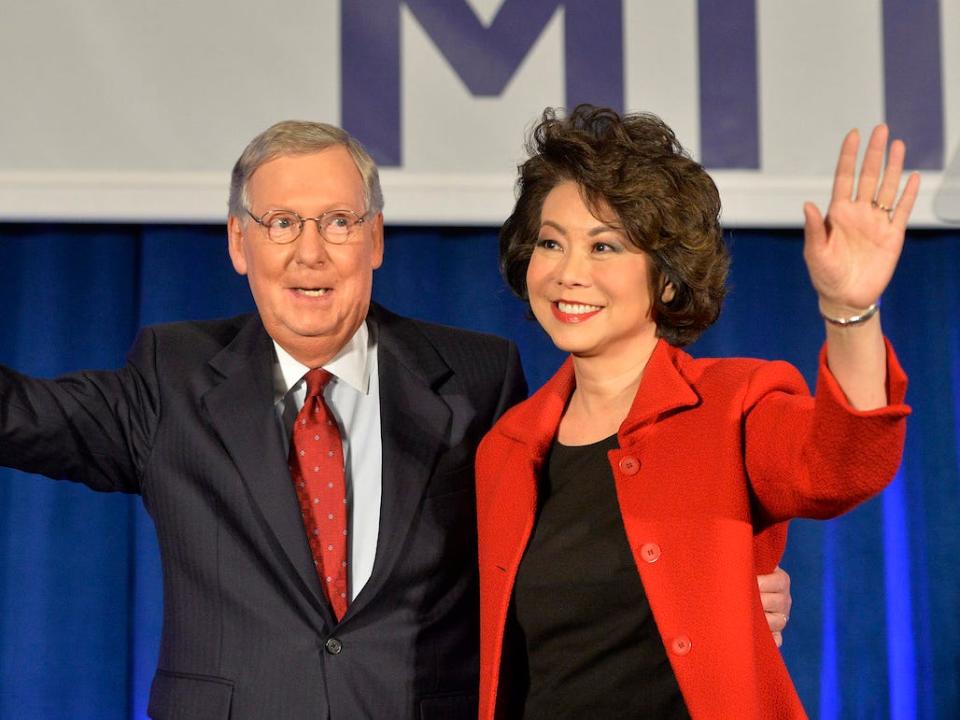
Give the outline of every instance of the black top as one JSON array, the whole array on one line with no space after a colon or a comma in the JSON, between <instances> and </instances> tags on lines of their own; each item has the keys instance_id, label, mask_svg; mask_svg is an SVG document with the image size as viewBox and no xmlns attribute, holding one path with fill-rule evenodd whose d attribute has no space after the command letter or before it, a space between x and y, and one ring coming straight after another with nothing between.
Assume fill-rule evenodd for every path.
<instances>
[{"instance_id":1,"label":"black top","mask_svg":"<svg viewBox=\"0 0 960 720\"><path fill-rule=\"evenodd\" d=\"M587 446L565 446L554 442L541 480L539 517L517 575L504 674L509 717L527 720L569 718L689 718L654 620L625 534L607 453L618 446L614 436Z\"/></svg>"}]
</instances>

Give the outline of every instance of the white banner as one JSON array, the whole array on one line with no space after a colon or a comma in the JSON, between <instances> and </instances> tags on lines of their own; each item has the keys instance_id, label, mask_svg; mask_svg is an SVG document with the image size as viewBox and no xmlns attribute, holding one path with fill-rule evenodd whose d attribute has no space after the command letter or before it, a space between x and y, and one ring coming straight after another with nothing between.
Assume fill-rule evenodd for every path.
<instances>
[{"instance_id":1,"label":"white banner","mask_svg":"<svg viewBox=\"0 0 960 720\"><path fill-rule=\"evenodd\" d=\"M32 3L5 2L0 27L0 220L223 222L230 168L247 142L264 127L284 118L318 119L344 126L368 146L381 164L388 223L498 225L511 209L516 165L523 159L523 138L545 106L567 106L584 101L658 113L672 126L683 144L708 167L721 189L727 226L799 226L803 200L826 203L839 141L846 130L885 121L908 142L908 163L924 173L915 225L960 222L960 0L726 0L350 0L237 0L232 3L126 0L38 0Z\"/></svg>"}]
</instances>

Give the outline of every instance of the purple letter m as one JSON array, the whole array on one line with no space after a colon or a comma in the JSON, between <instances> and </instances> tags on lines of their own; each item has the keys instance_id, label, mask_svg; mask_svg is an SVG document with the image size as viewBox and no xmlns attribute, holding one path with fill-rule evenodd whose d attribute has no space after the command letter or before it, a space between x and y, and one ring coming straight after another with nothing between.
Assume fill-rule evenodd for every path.
<instances>
[{"instance_id":1,"label":"purple letter m","mask_svg":"<svg viewBox=\"0 0 960 720\"><path fill-rule=\"evenodd\" d=\"M498 96L503 90L559 6L565 9L564 49L566 78L566 106L589 102L623 111L623 19L622 0L505 0L490 26L485 28L465 0L341 0L341 65L342 127L362 141L381 166L401 165L400 7L403 2L474 96Z\"/></svg>"}]
</instances>

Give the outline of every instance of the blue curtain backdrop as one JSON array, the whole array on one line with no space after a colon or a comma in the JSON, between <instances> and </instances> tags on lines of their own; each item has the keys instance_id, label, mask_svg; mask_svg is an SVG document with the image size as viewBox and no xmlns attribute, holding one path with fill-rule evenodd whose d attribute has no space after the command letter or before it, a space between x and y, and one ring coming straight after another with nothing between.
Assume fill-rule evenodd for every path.
<instances>
[{"instance_id":1,"label":"blue curtain backdrop","mask_svg":"<svg viewBox=\"0 0 960 720\"><path fill-rule=\"evenodd\" d=\"M795 603L783 653L809 714L822 718L960 718L960 466L960 231L911 232L898 273L884 299L883 322L911 378L909 401L913 406L904 461L896 481L882 496L833 522L794 522L784 565L792 575ZM143 718L155 661L161 605L159 567L152 525L135 497L100 495L78 486L0 469L0 717L60 720ZM138 327L155 322L236 314L253 308L244 280L234 275L225 254L224 229L219 227L43 226L0 225L0 362L43 377L75 369L118 367ZM503 286L496 269L495 230L394 228L388 231L387 259L375 279L375 298L401 313L509 336L519 343L531 388L543 383L562 359ZM801 258L801 239L798 231L737 231L731 237L734 261L731 293L720 322L691 350L696 355L746 355L787 359L801 368L810 383L823 333Z\"/></svg>"}]
</instances>

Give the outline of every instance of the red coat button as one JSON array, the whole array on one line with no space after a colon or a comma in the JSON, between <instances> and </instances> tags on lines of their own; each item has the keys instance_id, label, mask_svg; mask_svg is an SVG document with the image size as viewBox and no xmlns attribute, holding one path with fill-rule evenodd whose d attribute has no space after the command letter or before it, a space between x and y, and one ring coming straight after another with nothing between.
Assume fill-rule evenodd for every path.
<instances>
[{"instance_id":1,"label":"red coat button","mask_svg":"<svg viewBox=\"0 0 960 720\"><path fill-rule=\"evenodd\" d=\"M659 558L661 554L661 549L656 543L648 542L643 545L640 549L640 555L643 560L649 563L655 563Z\"/></svg>"},{"instance_id":2,"label":"red coat button","mask_svg":"<svg viewBox=\"0 0 960 720\"><path fill-rule=\"evenodd\" d=\"M626 475L632 476L639 472L641 463L640 463L639 459L633 456L624 456L619 462L619 469Z\"/></svg>"},{"instance_id":3,"label":"red coat button","mask_svg":"<svg viewBox=\"0 0 960 720\"><path fill-rule=\"evenodd\" d=\"M689 637L682 635L675 638L671 641L671 650L675 655L682 656L687 654L690 652L692 645Z\"/></svg>"}]
</instances>

